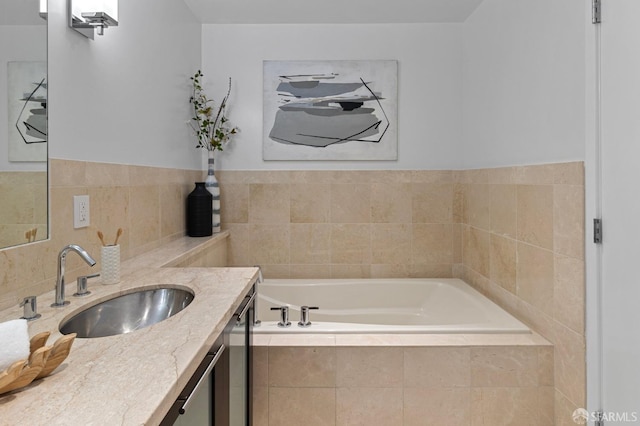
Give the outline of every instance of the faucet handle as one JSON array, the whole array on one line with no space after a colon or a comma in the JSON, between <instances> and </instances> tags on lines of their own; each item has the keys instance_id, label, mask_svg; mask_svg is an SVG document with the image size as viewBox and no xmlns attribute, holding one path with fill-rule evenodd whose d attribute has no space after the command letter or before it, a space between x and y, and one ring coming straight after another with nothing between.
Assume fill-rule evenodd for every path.
<instances>
[{"instance_id":1,"label":"faucet handle","mask_svg":"<svg viewBox=\"0 0 640 426\"><path fill-rule=\"evenodd\" d=\"M40 318L41 314L37 313L37 296L27 296L21 301L19 306L24 308L23 311L23 316L20 318L30 321Z\"/></svg>"},{"instance_id":2,"label":"faucet handle","mask_svg":"<svg viewBox=\"0 0 640 426\"><path fill-rule=\"evenodd\" d=\"M73 296L78 297L89 295L91 293L87 288L87 279L97 277L101 274L97 273L96 274L92 274L84 276L79 276L77 279L77 292L73 294Z\"/></svg>"},{"instance_id":3,"label":"faucet handle","mask_svg":"<svg viewBox=\"0 0 640 426\"><path fill-rule=\"evenodd\" d=\"M309 312L309 310L317 310L320 308L316 306L301 306L301 312L300 321L298 322L298 326L303 327L309 327L311 324Z\"/></svg>"},{"instance_id":4,"label":"faucet handle","mask_svg":"<svg viewBox=\"0 0 640 426\"><path fill-rule=\"evenodd\" d=\"M269 309L274 310L280 310L281 320L277 323L278 327L288 327L292 324L289 321L289 306L282 306L278 307L272 307Z\"/></svg>"}]
</instances>

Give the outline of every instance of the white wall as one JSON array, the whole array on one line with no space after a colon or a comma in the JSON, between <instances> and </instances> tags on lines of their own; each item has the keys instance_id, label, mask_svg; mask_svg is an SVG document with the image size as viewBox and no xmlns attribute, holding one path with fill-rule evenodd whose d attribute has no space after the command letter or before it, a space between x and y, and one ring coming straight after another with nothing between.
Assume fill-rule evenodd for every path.
<instances>
[{"instance_id":1,"label":"white wall","mask_svg":"<svg viewBox=\"0 0 640 426\"><path fill-rule=\"evenodd\" d=\"M463 84L463 146L461 152L462 168L472 168L583 160L585 137L585 37L585 2L549 0L485 0L464 24Z\"/></svg>"},{"instance_id":2,"label":"white wall","mask_svg":"<svg viewBox=\"0 0 640 426\"><path fill-rule=\"evenodd\" d=\"M188 125L190 88L188 79L200 66L200 25L182 0L139 0L119 2L119 27L105 29L105 35L92 41L78 34L67 26L66 1L50 2L49 11L50 157L55 158L192 169L201 169L201 153L195 150Z\"/></svg>"},{"instance_id":3,"label":"white wall","mask_svg":"<svg viewBox=\"0 0 640 426\"><path fill-rule=\"evenodd\" d=\"M458 167L461 138L461 103L462 37L461 24L317 25L224 25L212 24L202 26L202 64L208 91L218 101L224 94L228 77L234 80L229 117L232 123L240 127L242 131L218 157L217 167L227 169L447 169ZM314 59L339 60L398 59L398 161L363 162L345 161L307 162L262 161L262 60L310 60Z\"/></svg>"},{"instance_id":4,"label":"white wall","mask_svg":"<svg viewBox=\"0 0 640 426\"><path fill-rule=\"evenodd\" d=\"M7 63L13 61L45 61L47 57L46 25L0 25L0 171L39 171L45 169L46 163L42 162L8 162L8 112L7 93L8 89L7 82Z\"/></svg>"}]
</instances>

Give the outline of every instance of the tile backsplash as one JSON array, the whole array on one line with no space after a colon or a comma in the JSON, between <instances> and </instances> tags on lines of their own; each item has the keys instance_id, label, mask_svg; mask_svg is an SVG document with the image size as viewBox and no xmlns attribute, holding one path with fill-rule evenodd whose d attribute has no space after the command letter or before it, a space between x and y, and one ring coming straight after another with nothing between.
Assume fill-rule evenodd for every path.
<instances>
[{"instance_id":1,"label":"tile backsplash","mask_svg":"<svg viewBox=\"0 0 640 426\"><path fill-rule=\"evenodd\" d=\"M6 197L0 205L0 247L6 247L24 243L28 240L25 235L28 230L36 229L36 239L46 238L47 230L47 175L46 171L16 172L2 171L0 175L0 193Z\"/></svg>"},{"instance_id":2,"label":"tile backsplash","mask_svg":"<svg viewBox=\"0 0 640 426\"><path fill-rule=\"evenodd\" d=\"M563 424L574 408L585 406L584 259L584 171L582 162L458 171L217 171L222 193L222 227L230 231L227 259L229 266L261 265L266 277L298 278L413 277L461 277L554 343L556 424ZM95 232L100 229L112 240L118 227L125 229L121 242L122 259L130 258L185 234L184 202L195 181L203 179L203 171L184 170L52 159L50 163L50 240L0 251L0 308L15 305L23 296L46 293L54 287L57 253L65 244L78 243L99 259L100 244ZM91 227L73 230L72 195L91 196ZM67 282L90 271L76 255L69 257Z\"/></svg>"},{"instance_id":3,"label":"tile backsplash","mask_svg":"<svg viewBox=\"0 0 640 426\"><path fill-rule=\"evenodd\" d=\"M51 230L49 240L23 246L0 250L0 309L17 304L24 296L41 294L54 289L58 251L67 244L76 243L86 249L99 262L93 270L100 270L100 244L96 231L102 230L108 243L113 240L119 227L125 230L119 241L123 260L157 247L165 242L185 234L185 200L195 181L203 179L203 172L199 171L51 159L49 163L50 193L49 207ZM90 227L73 229L73 195L90 195ZM79 275L89 273L90 269L78 256L70 255L67 260L66 282L71 282Z\"/></svg>"}]
</instances>

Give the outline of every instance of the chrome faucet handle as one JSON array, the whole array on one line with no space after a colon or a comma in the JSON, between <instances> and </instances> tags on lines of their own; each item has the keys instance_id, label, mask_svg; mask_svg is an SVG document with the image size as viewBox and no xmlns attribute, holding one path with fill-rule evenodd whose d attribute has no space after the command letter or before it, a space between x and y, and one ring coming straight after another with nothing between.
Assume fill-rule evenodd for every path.
<instances>
[{"instance_id":1,"label":"chrome faucet handle","mask_svg":"<svg viewBox=\"0 0 640 426\"><path fill-rule=\"evenodd\" d=\"M309 327L311 324L309 312L309 310L317 310L320 308L316 306L308 307L310 306L301 306L301 310L300 321L298 322L298 326L303 327Z\"/></svg>"},{"instance_id":2,"label":"chrome faucet handle","mask_svg":"<svg viewBox=\"0 0 640 426\"><path fill-rule=\"evenodd\" d=\"M101 274L97 273L96 274L92 274L84 276L79 276L77 279L77 292L73 294L73 296L78 297L89 295L91 293L87 288L87 282L89 278L94 278L100 276L100 275Z\"/></svg>"},{"instance_id":3,"label":"chrome faucet handle","mask_svg":"<svg viewBox=\"0 0 640 426\"><path fill-rule=\"evenodd\" d=\"M30 321L40 318L41 314L37 313L37 300L36 296L27 296L21 301L19 306L24 308L23 311L23 316L20 318Z\"/></svg>"},{"instance_id":4,"label":"chrome faucet handle","mask_svg":"<svg viewBox=\"0 0 640 426\"><path fill-rule=\"evenodd\" d=\"M274 310L280 310L280 316L281 316L280 320L277 325L279 326L277 327L288 327L292 324L289 321L289 306L281 306L279 307L272 307L269 309Z\"/></svg>"}]
</instances>

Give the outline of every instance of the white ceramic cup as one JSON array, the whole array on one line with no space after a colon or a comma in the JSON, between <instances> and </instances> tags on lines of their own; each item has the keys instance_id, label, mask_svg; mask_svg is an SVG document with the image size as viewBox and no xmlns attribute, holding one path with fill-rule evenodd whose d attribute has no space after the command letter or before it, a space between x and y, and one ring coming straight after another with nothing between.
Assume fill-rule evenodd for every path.
<instances>
[{"instance_id":1,"label":"white ceramic cup","mask_svg":"<svg viewBox=\"0 0 640 426\"><path fill-rule=\"evenodd\" d=\"M120 246L118 245L101 246L101 263L102 267L101 276L103 284L117 284L120 280Z\"/></svg>"}]
</instances>

